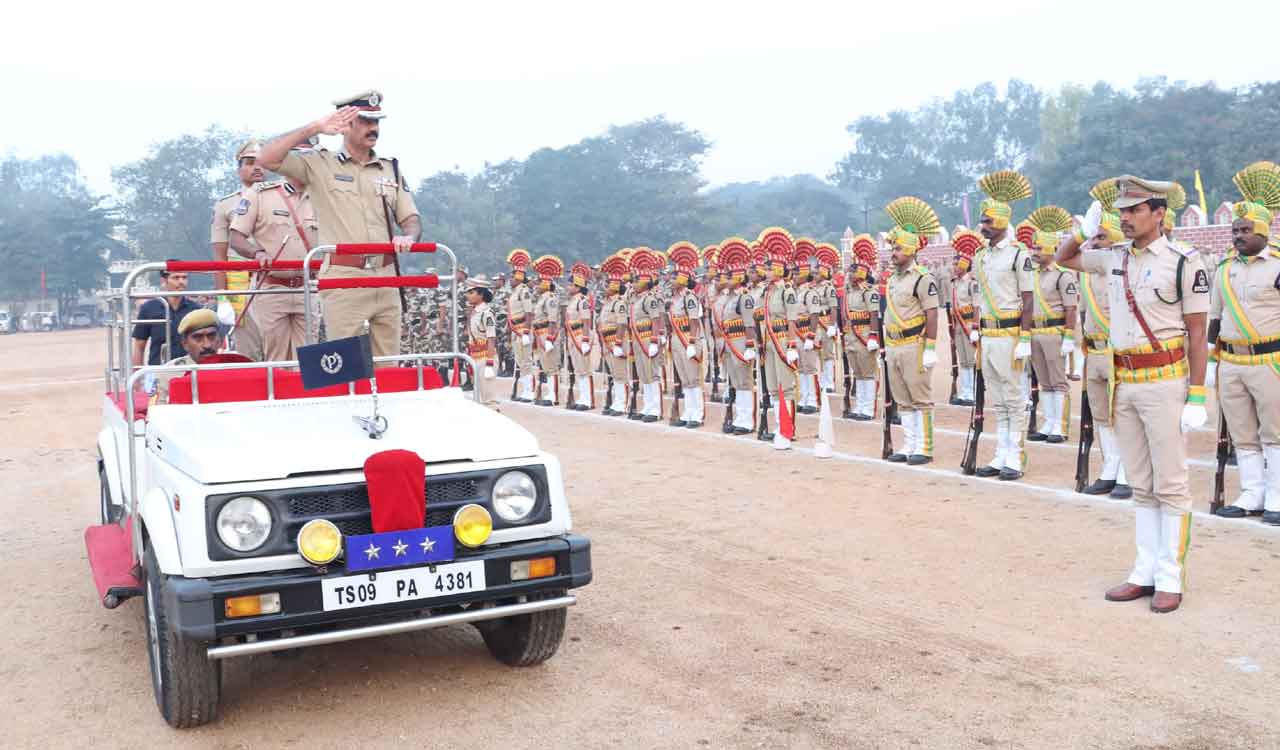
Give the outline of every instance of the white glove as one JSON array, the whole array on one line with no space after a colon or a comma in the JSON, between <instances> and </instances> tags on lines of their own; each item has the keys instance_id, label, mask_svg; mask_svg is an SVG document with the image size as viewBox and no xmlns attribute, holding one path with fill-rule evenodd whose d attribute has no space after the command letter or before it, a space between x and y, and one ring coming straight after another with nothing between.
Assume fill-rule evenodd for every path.
<instances>
[{"instance_id":1,"label":"white glove","mask_svg":"<svg viewBox=\"0 0 1280 750\"><path fill-rule=\"evenodd\" d=\"M668 337L664 334L659 335L659 345L665 346L668 342Z\"/></svg>"},{"instance_id":2,"label":"white glove","mask_svg":"<svg viewBox=\"0 0 1280 750\"><path fill-rule=\"evenodd\" d=\"M532 341L532 337L528 333L522 334L520 338L522 345L527 346L531 345Z\"/></svg>"},{"instance_id":3,"label":"white glove","mask_svg":"<svg viewBox=\"0 0 1280 750\"><path fill-rule=\"evenodd\" d=\"M1207 412L1206 407L1202 404L1185 403L1183 408L1181 418L1181 428L1184 433L1201 427L1207 422Z\"/></svg>"},{"instance_id":4,"label":"white glove","mask_svg":"<svg viewBox=\"0 0 1280 750\"><path fill-rule=\"evenodd\" d=\"M834 326L828 326L826 329L826 336L832 339L836 338L838 334L838 329Z\"/></svg>"},{"instance_id":5,"label":"white glove","mask_svg":"<svg viewBox=\"0 0 1280 750\"><path fill-rule=\"evenodd\" d=\"M658 344L651 342L647 348L648 356L652 357L657 356L659 349Z\"/></svg>"},{"instance_id":6,"label":"white glove","mask_svg":"<svg viewBox=\"0 0 1280 750\"><path fill-rule=\"evenodd\" d=\"M551 352L554 348L554 343L549 340L544 340L543 343L544 350L547 352Z\"/></svg>"},{"instance_id":7,"label":"white glove","mask_svg":"<svg viewBox=\"0 0 1280 750\"><path fill-rule=\"evenodd\" d=\"M804 340L803 347L805 351L810 351L814 349L814 340L807 338Z\"/></svg>"},{"instance_id":8,"label":"white glove","mask_svg":"<svg viewBox=\"0 0 1280 750\"><path fill-rule=\"evenodd\" d=\"M754 361L757 356L755 348L747 348L743 354L743 358L747 361Z\"/></svg>"},{"instance_id":9,"label":"white glove","mask_svg":"<svg viewBox=\"0 0 1280 750\"><path fill-rule=\"evenodd\" d=\"M1076 347L1074 339L1069 337L1063 337L1061 344L1061 353L1065 355L1075 351Z\"/></svg>"},{"instance_id":10,"label":"white glove","mask_svg":"<svg viewBox=\"0 0 1280 750\"><path fill-rule=\"evenodd\" d=\"M1083 218L1080 229L1085 238L1089 239L1096 235L1099 230L1101 222L1103 210L1101 203L1095 200L1091 205Z\"/></svg>"},{"instance_id":11,"label":"white glove","mask_svg":"<svg viewBox=\"0 0 1280 750\"><path fill-rule=\"evenodd\" d=\"M869 352L873 352L878 351L880 347L877 339L873 338L869 338L866 343L866 347Z\"/></svg>"},{"instance_id":12,"label":"white glove","mask_svg":"<svg viewBox=\"0 0 1280 750\"><path fill-rule=\"evenodd\" d=\"M619 358L624 356L624 350L619 346L612 346L612 352L614 357L619 357Z\"/></svg>"},{"instance_id":13,"label":"white glove","mask_svg":"<svg viewBox=\"0 0 1280 750\"><path fill-rule=\"evenodd\" d=\"M933 367L937 362L937 355L935 350L926 348L922 354L922 364L924 368L928 369Z\"/></svg>"},{"instance_id":14,"label":"white glove","mask_svg":"<svg viewBox=\"0 0 1280 750\"><path fill-rule=\"evenodd\" d=\"M588 342L581 343L579 347L583 355L589 354L592 345Z\"/></svg>"},{"instance_id":15,"label":"white glove","mask_svg":"<svg viewBox=\"0 0 1280 750\"><path fill-rule=\"evenodd\" d=\"M799 354L795 349L789 348L786 353L786 358L787 362L792 363L796 362L799 358Z\"/></svg>"},{"instance_id":16,"label":"white glove","mask_svg":"<svg viewBox=\"0 0 1280 750\"><path fill-rule=\"evenodd\" d=\"M691 359L697 356L697 349L696 345L692 344L688 344L685 348L686 357Z\"/></svg>"},{"instance_id":17,"label":"white glove","mask_svg":"<svg viewBox=\"0 0 1280 750\"><path fill-rule=\"evenodd\" d=\"M1025 359L1031 357L1031 343L1028 341L1019 341L1015 347L1014 356L1015 359Z\"/></svg>"},{"instance_id":18,"label":"white glove","mask_svg":"<svg viewBox=\"0 0 1280 750\"><path fill-rule=\"evenodd\" d=\"M226 326L234 326L236 318L234 307L228 302L222 301L217 304L216 316L219 323Z\"/></svg>"},{"instance_id":19,"label":"white glove","mask_svg":"<svg viewBox=\"0 0 1280 750\"><path fill-rule=\"evenodd\" d=\"M982 335L978 333L978 329L976 328L969 332L969 343L974 344L978 343L978 339L982 338Z\"/></svg>"},{"instance_id":20,"label":"white glove","mask_svg":"<svg viewBox=\"0 0 1280 750\"><path fill-rule=\"evenodd\" d=\"M1206 388L1213 388L1216 384L1217 367L1218 363L1214 361L1209 361L1206 366L1206 370L1204 384Z\"/></svg>"},{"instance_id":21,"label":"white glove","mask_svg":"<svg viewBox=\"0 0 1280 750\"><path fill-rule=\"evenodd\" d=\"M496 377L495 369L491 366L486 366L484 369L484 378L492 378Z\"/></svg>"}]
</instances>

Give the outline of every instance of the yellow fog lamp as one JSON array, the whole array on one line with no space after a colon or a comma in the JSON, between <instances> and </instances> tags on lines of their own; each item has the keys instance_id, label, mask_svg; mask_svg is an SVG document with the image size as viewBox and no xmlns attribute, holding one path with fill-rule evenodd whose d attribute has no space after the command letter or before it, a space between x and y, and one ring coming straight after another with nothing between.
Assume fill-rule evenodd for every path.
<instances>
[{"instance_id":1,"label":"yellow fog lamp","mask_svg":"<svg viewBox=\"0 0 1280 750\"><path fill-rule=\"evenodd\" d=\"M490 514L483 506L476 504L467 504L457 510L454 516L453 525L456 539L466 547L477 547L483 544L489 537L492 531L492 518Z\"/></svg>"},{"instance_id":2,"label":"yellow fog lamp","mask_svg":"<svg viewBox=\"0 0 1280 750\"><path fill-rule=\"evenodd\" d=\"M300 555L306 560L314 565L325 565L337 558L342 549L342 534L335 524L325 519L313 519L305 524L298 533L297 540L297 547Z\"/></svg>"}]
</instances>

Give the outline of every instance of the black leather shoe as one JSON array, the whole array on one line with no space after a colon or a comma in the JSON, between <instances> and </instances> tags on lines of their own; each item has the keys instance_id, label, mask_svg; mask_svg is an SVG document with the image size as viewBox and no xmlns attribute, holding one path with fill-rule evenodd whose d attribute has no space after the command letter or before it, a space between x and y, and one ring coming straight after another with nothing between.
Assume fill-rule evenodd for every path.
<instances>
[{"instance_id":1,"label":"black leather shoe","mask_svg":"<svg viewBox=\"0 0 1280 750\"><path fill-rule=\"evenodd\" d=\"M1034 431L1027 434L1026 440L1035 442L1046 441L1048 437L1045 433L1042 433L1038 431Z\"/></svg>"},{"instance_id":2,"label":"black leather shoe","mask_svg":"<svg viewBox=\"0 0 1280 750\"><path fill-rule=\"evenodd\" d=\"M670 426L677 427L685 427L687 423L685 420L679 419L669 421Z\"/></svg>"},{"instance_id":3,"label":"black leather shoe","mask_svg":"<svg viewBox=\"0 0 1280 750\"><path fill-rule=\"evenodd\" d=\"M841 415L843 419L858 419L856 413L851 410L845 410Z\"/></svg>"},{"instance_id":4,"label":"black leather shoe","mask_svg":"<svg viewBox=\"0 0 1280 750\"><path fill-rule=\"evenodd\" d=\"M909 458L906 454L900 453L895 452L889 456L886 460L893 463L908 463Z\"/></svg>"},{"instance_id":5,"label":"black leather shoe","mask_svg":"<svg viewBox=\"0 0 1280 750\"><path fill-rule=\"evenodd\" d=\"M1243 518L1250 514L1246 509L1232 505L1228 505L1217 509L1212 514L1226 518Z\"/></svg>"},{"instance_id":6,"label":"black leather shoe","mask_svg":"<svg viewBox=\"0 0 1280 750\"><path fill-rule=\"evenodd\" d=\"M638 412L628 416L628 419L636 421L642 421L644 416L644 415Z\"/></svg>"},{"instance_id":7,"label":"black leather shoe","mask_svg":"<svg viewBox=\"0 0 1280 750\"><path fill-rule=\"evenodd\" d=\"M731 431L733 435L745 435L750 434L753 430L746 428L736 427L732 427Z\"/></svg>"},{"instance_id":8,"label":"black leather shoe","mask_svg":"<svg viewBox=\"0 0 1280 750\"><path fill-rule=\"evenodd\" d=\"M726 424L721 427L722 434L733 434L734 429L731 424Z\"/></svg>"},{"instance_id":9,"label":"black leather shoe","mask_svg":"<svg viewBox=\"0 0 1280 750\"><path fill-rule=\"evenodd\" d=\"M1126 484L1117 484L1113 490L1109 493L1109 497L1113 499L1128 499L1132 498L1133 492L1131 487Z\"/></svg>"},{"instance_id":10,"label":"black leather shoe","mask_svg":"<svg viewBox=\"0 0 1280 750\"><path fill-rule=\"evenodd\" d=\"M1011 469L1006 467L1001 469L999 473L999 479L1002 481L1017 481L1023 477L1023 472Z\"/></svg>"},{"instance_id":11,"label":"black leather shoe","mask_svg":"<svg viewBox=\"0 0 1280 750\"><path fill-rule=\"evenodd\" d=\"M797 408L797 412L801 414L811 415L817 413L817 408L812 406L801 406Z\"/></svg>"},{"instance_id":12,"label":"black leather shoe","mask_svg":"<svg viewBox=\"0 0 1280 750\"><path fill-rule=\"evenodd\" d=\"M690 429L696 429L701 427L705 423L698 421L688 421L684 426Z\"/></svg>"},{"instance_id":13,"label":"black leather shoe","mask_svg":"<svg viewBox=\"0 0 1280 750\"><path fill-rule=\"evenodd\" d=\"M590 411L591 409L590 405L581 404L577 404L574 406L574 410L579 411Z\"/></svg>"},{"instance_id":14,"label":"black leather shoe","mask_svg":"<svg viewBox=\"0 0 1280 750\"><path fill-rule=\"evenodd\" d=\"M976 403L971 399L960 399L960 405L962 406L969 407L973 407Z\"/></svg>"},{"instance_id":15,"label":"black leather shoe","mask_svg":"<svg viewBox=\"0 0 1280 750\"><path fill-rule=\"evenodd\" d=\"M553 401L543 399L545 400L540 400L534 403L537 405L546 407L550 407L555 405Z\"/></svg>"},{"instance_id":16,"label":"black leather shoe","mask_svg":"<svg viewBox=\"0 0 1280 750\"><path fill-rule=\"evenodd\" d=\"M976 476L986 478L995 477L1000 475L1002 470L989 465L986 465L976 468L975 473Z\"/></svg>"},{"instance_id":17,"label":"black leather shoe","mask_svg":"<svg viewBox=\"0 0 1280 750\"><path fill-rule=\"evenodd\" d=\"M767 431L762 434L757 435L759 440L765 442L772 442L774 438L774 433Z\"/></svg>"},{"instance_id":18,"label":"black leather shoe","mask_svg":"<svg viewBox=\"0 0 1280 750\"><path fill-rule=\"evenodd\" d=\"M900 415L895 414L890 420L891 425L901 425L901 420Z\"/></svg>"},{"instance_id":19,"label":"black leather shoe","mask_svg":"<svg viewBox=\"0 0 1280 750\"><path fill-rule=\"evenodd\" d=\"M1264 511L1261 521L1266 524L1280 526L1280 511Z\"/></svg>"},{"instance_id":20,"label":"black leather shoe","mask_svg":"<svg viewBox=\"0 0 1280 750\"><path fill-rule=\"evenodd\" d=\"M1045 442L1051 444L1061 444L1066 442L1065 436L1059 435L1050 435L1046 437Z\"/></svg>"},{"instance_id":21,"label":"black leather shoe","mask_svg":"<svg viewBox=\"0 0 1280 750\"><path fill-rule=\"evenodd\" d=\"M963 400L958 396L949 398L949 404L958 406L963 405Z\"/></svg>"},{"instance_id":22,"label":"black leather shoe","mask_svg":"<svg viewBox=\"0 0 1280 750\"><path fill-rule=\"evenodd\" d=\"M914 454L908 457L907 462L908 465L921 465L933 462L933 457L920 454Z\"/></svg>"},{"instance_id":23,"label":"black leather shoe","mask_svg":"<svg viewBox=\"0 0 1280 750\"><path fill-rule=\"evenodd\" d=\"M641 417L641 421L645 423L653 423L658 421L659 417L655 415L645 415Z\"/></svg>"},{"instance_id":24,"label":"black leather shoe","mask_svg":"<svg viewBox=\"0 0 1280 750\"><path fill-rule=\"evenodd\" d=\"M1107 480L1099 479L1083 489L1083 493L1089 495L1103 495L1111 493L1117 485L1116 480Z\"/></svg>"}]
</instances>

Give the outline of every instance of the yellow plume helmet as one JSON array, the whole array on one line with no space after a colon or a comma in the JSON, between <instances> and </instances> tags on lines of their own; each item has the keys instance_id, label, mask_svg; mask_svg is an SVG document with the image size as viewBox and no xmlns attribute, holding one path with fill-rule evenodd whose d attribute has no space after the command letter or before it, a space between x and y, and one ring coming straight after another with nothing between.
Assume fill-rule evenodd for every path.
<instances>
[{"instance_id":1,"label":"yellow plume helmet","mask_svg":"<svg viewBox=\"0 0 1280 750\"><path fill-rule=\"evenodd\" d=\"M1048 205L1036 209L1028 216L1027 221L1039 231L1056 232L1064 232L1070 230L1072 226L1072 216L1068 211L1061 207L1054 205Z\"/></svg>"},{"instance_id":2,"label":"yellow plume helmet","mask_svg":"<svg viewBox=\"0 0 1280 750\"><path fill-rule=\"evenodd\" d=\"M1124 241L1125 238L1121 226L1121 220L1119 214L1111 211L1104 211L1101 218L1100 227L1106 232L1108 240L1111 244L1115 244Z\"/></svg>"},{"instance_id":3,"label":"yellow plume helmet","mask_svg":"<svg viewBox=\"0 0 1280 750\"><path fill-rule=\"evenodd\" d=\"M907 254L913 254L926 245L930 236L937 233L941 228L941 224L934 210L920 198L905 196L894 200L885 207L885 211L895 223L894 229L890 231L888 238L893 245Z\"/></svg>"},{"instance_id":4,"label":"yellow plume helmet","mask_svg":"<svg viewBox=\"0 0 1280 750\"><path fill-rule=\"evenodd\" d=\"M1115 178L1106 178L1095 184L1089 191L1089 195L1100 203L1105 212L1115 212L1114 204L1119 192L1116 180Z\"/></svg>"},{"instance_id":5,"label":"yellow plume helmet","mask_svg":"<svg viewBox=\"0 0 1280 750\"><path fill-rule=\"evenodd\" d=\"M1164 215L1162 224L1166 231L1172 231L1176 224L1176 220L1177 212L1186 206L1187 198L1185 189L1178 182L1172 182L1166 198L1166 210Z\"/></svg>"},{"instance_id":6,"label":"yellow plume helmet","mask_svg":"<svg viewBox=\"0 0 1280 750\"><path fill-rule=\"evenodd\" d=\"M1239 219L1246 219L1253 222L1255 233L1270 239L1270 226L1276 211L1280 210L1280 167L1269 161L1260 161L1249 165L1240 171L1233 177L1233 181L1242 194L1243 200L1234 205L1234 216Z\"/></svg>"},{"instance_id":7,"label":"yellow plume helmet","mask_svg":"<svg viewBox=\"0 0 1280 750\"><path fill-rule=\"evenodd\" d=\"M1002 170L985 175L978 180L978 187L989 197L981 203L981 215L991 218L996 229L1007 228L1012 216L1012 202L1030 197L1032 193L1032 188L1027 178L1020 173L1012 170Z\"/></svg>"}]
</instances>

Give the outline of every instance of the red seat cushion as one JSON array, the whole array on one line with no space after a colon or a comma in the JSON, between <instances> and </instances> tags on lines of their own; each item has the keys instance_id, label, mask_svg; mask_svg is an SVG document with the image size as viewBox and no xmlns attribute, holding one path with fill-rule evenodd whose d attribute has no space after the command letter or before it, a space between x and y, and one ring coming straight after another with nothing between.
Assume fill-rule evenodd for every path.
<instances>
[{"instance_id":1,"label":"red seat cushion","mask_svg":"<svg viewBox=\"0 0 1280 750\"><path fill-rule=\"evenodd\" d=\"M135 419L143 419L145 420L149 403L149 396L144 392L134 392L133 395ZM121 392L111 392L106 394L112 401L121 414L127 418L127 402Z\"/></svg>"},{"instance_id":2,"label":"red seat cushion","mask_svg":"<svg viewBox=\"0 0 1280 750\"><path fill-rule=\"evenodd\" d=\"M265 367L248 369L203 371L198 376L199 399L201 403L217 403L265 400L268 392ZM295 371L275 370L273 374L275 399L291 399L346 395L350 391L345 384L307 391L303 388L300 374ZM384 367L375 371L379 392L399 392L417 390L417 372L414 368ZM171 380L169 402L175 404L192 404L191 374L187 373ZM435 369L423 368L423 390L439 388L444 384ZM367 394L371 392L369 380L360 380L355 383L356 394Z\"/></svg>"}]
</instances>

